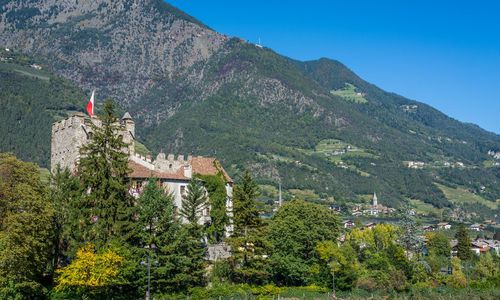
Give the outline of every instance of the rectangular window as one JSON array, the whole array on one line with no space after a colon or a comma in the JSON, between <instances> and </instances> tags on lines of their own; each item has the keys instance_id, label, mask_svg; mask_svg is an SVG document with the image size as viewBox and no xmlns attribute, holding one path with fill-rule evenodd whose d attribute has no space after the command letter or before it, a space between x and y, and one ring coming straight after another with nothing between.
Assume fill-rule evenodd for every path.
<instances>
[{"instance_id":1,"label":"rectangular window","mask_svg":"<svg viewBox=\"0 0 500 300\"><path fill-rule=\"evenodd\" d=\"M186 194L186 187L185 185L181 185L180 188L180 195L183 196Z\"/></svg>"}]
</instances>

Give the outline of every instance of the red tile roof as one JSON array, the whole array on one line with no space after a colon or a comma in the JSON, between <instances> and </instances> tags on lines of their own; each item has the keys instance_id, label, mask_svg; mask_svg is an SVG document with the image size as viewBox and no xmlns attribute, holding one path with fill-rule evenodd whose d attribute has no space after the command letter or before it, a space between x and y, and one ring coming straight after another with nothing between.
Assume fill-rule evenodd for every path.
<instances>
[{"instance_id":1,"label":"red tile roof","mask_svg":"<svg viewBox=\"0 0 500 300\"><path fill-rule=\"evenodd\" d=\"M162 179L181 180L189 181L191 179L184 176L184 168L179 168L175 173L163 172L150 169L147 167L133 161L129 160L129 168L133 171L128 175L132 178L146 178L153 177ZM192 166L192 170L193 174L208 175L215 175L221 172L229 183L234 181L231 178L215 158L205 157L197 156L199 157L193 157L188 163Z\"/></svg>"},{"instance_id":2,"label":"red tile roof","mask_svg":"<svg viewBox=\"0 0 500 300\"><path fill-rule=\"evenodd\" d=\"M174 173L161 172L149 169L145 166L129 160L129 168L133 171L128 175L132 178L146 178L153 177L163 179L186 180L190 180L186 176L185 178L183 169L181 168Z\"/></svg>"},{"instance_id":3,"label":"red tile roof","mask_svg":"<svg viewBox=\"0 0 500 300\"><path fill-rule=\"evenodd\" d=\"M198 156L192 158L190 162L192 166L194 174L207 175L217 175L220 171L228 182L233 182L232 178L226 172L217 159L209 157L204 157Z\"/></svg>"}]
</instances>

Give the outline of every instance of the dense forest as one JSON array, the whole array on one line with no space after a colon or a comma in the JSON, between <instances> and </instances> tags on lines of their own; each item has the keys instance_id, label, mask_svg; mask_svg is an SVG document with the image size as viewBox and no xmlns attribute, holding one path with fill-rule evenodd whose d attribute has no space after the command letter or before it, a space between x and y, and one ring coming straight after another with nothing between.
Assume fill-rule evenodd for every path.
<instances>
[{"instance_id":1,"label":"dense forest","mask_svg":"<svg viewBox=\"0 0 500 300\"><path fill-rule=\"evenodd\" d=\"M1 49L0 55L5 61L0 62L0 102L2 106L0 113L0 150L4 152L13 152L21 159L34 162L43 167L49 167L51 132L52 122L67 117L69 113L81 110L85 102L82 91L71 83L46 71L35 69L32 65L36 65L34 60L26 56Z\"/></svg>"}]
</instances>

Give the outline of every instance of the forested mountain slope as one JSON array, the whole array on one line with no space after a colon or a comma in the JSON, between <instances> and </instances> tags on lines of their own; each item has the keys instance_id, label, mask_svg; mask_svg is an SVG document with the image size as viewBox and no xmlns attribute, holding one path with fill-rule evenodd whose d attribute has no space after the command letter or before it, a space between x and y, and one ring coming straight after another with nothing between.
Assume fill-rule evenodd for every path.
<instances>
[{"instance_id":1,"label":"forested mountain slope","mask_svg":"<svg viewBox=\"0 0 500 300\"><path fill-rule=\"evenodd\" d=\"M236 38L229 38L212 30L200 22L159 0L67 1L44 0L40 1L2 0L0 4L0 45L37 58L53 72L71 81L87 92L97 87L99 98L112 97L136 118L139 138L152 150L218 156L233 176L245 168L250 168L262 182L276 185L280 179L287 190L311 190L315 199L334 199L338 201L361 201L377 190L384 205L396 206L408 199L420 200L441 207L451 207L452 203L435 182L452 187L462 186L492 202L500 198L500 169L491 153L500 151L500 137L472 125L456 121L427 105L382 90L363 80L339 62L327 59L305 62L296 61ZM40 156L34 148L32 159Z\"/></svg>"},{"instance_id":2,"label":"forested mountain slope","mask_svg":"<svg viewBox=\"0 0 500 300\"><path fill-rule=\"evenodd\" d=\"M0 49L0 57L5 60L0 62L0 152L11 152L16 154L19 158L35 162L44 167L48 167L50 159L51 127L53 122L65 117L70 113L80 109L85 102L83 92L70 82L42 69L38 70L31 66L37 63L31 58Z\"/></svg>"}]
</instances>

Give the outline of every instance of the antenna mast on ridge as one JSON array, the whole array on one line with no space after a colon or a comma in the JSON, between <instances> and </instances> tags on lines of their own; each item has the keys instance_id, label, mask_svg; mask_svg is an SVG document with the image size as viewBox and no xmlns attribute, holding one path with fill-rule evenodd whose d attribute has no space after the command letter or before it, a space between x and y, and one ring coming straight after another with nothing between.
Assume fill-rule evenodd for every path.
<instances>
[{"instance_id":1,"label":"antenna mast on ridge","mask_svg":"<svg viewBox=\"0 0 500 300\"><path fill-rule=\"evenodd\" d=\"M259 48L263 48L262 44L261 46L261 40L259 36L258 41L258 43L254 46L257 46Z\"/></svg>"}]
</instances>

